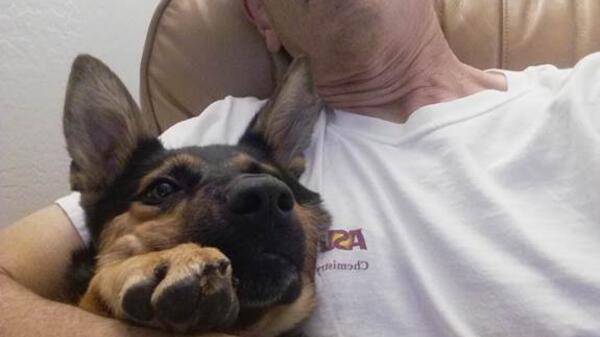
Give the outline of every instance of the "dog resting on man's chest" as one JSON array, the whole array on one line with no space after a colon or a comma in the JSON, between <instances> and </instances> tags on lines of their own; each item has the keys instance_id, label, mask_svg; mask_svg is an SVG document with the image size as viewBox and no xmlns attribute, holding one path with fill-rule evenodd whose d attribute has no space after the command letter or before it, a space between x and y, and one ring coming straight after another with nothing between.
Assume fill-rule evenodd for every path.
<instances>
[{"instance_id":1,"label":"dog resting on man's chest","mask_svg":"<svg viewBox=\"0 0 600 337\"><path fill-rule=\"evenodd\" d=\"M148 128L132 98L120 80L101 62L89 56L79 56L73 64L65 105L64 128L69 153L72 159L71 182L73 190L81 191L81 201L92 240L89 249L76 253L72 278L79 282L79 305L89 311L142 325L180 332L223 332L267 336L275 336L292 331L309 315L314 305L314 275L318 241L330 220L317 195L301 186L297 180L303 169L302 153L309 143L313 127L322 106L314 91L305 60L296 60L273 97L259 113L236 146L218 145L167 150Z\"/></svg>"}]
</instances>

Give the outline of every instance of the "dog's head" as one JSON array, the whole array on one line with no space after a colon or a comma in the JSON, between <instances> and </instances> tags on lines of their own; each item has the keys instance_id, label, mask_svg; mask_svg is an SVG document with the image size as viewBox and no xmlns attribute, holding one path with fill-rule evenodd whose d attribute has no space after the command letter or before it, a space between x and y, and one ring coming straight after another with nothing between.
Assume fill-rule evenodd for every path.
<instances>
[{"instance_id":1,"label":"dog's head","mask_svg":"<svg viewBox=\"0 0 600 337\"><path fill-rule=\"evenodd\" d=\"M236 146L217 145L166 150L151 132L134 101L120 80L101 62L89 56L81 56L74 62L67 93L64 120L64 130L71 159L71 187L81 192L82 202L92 236L92 246L99 255L110 248L111 254L102 258L109 260L120 254L128 255L170 248L183 243L191 242L220 249L231 261L242 313L257 313L278 305L290 305L300 297L306 283L312 282L319 234L329 221L326 211L321 208L319 196L300 185L297 178L303 169L302 153L308 144L321 106L312 86L306 63L301 60L293 62L284 83L255 119ZM115 250L115 242L128 235L135 236L135 242Z\"/></svg>"}]
</instances>

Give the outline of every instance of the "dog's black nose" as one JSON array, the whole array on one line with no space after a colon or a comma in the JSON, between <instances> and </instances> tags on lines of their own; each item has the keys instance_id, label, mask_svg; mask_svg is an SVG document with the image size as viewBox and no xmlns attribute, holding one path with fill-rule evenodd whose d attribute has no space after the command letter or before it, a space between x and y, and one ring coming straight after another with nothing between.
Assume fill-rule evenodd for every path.
<instances>
[{"instance_id":1,"label":"dog's black nose","mask_svg":"<svg viewBox=\"0 0 600 337\"><path fill-rule=\"evenodd\" d=\"M273 177L264 175L245 175L236 180L230 187L227 197L227 204L230 212L255 225L262 226L281 223L281 221L287 219L291 213L294 206L294 198L291 191L284 183Z\"/></svg>"}]
</instances>

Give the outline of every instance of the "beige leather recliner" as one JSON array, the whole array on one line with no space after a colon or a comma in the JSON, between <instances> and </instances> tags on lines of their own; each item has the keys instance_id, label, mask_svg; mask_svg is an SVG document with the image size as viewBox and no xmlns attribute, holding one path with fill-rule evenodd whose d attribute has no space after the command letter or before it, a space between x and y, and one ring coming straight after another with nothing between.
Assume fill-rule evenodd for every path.
<instances>
[{"instance_id":1,"label":"beige leather recliner","mask_svg":"<svg viewBox=\"0 0 600 337\"><path fill-rule=\"evenodd\" d=\"M268 97L273 87L269 57L260 37L245 17L241 0L163 0L156 11L149 30L141 70L141 102L144 113L154 121L159 132L177 122L198 114L211 103L228 95ZM600 50L600 0L435 0L442 27L453 49L462 61L481 69L498 68L518 70L534 64L554 64L561 67L573 66L581 57Z\"/></svg>"}]
</instances>

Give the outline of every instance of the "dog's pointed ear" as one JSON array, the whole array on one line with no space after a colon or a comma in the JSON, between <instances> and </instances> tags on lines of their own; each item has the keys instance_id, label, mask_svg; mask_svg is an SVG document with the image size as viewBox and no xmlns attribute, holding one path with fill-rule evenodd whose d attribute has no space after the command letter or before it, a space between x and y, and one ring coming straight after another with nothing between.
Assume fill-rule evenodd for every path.
<instances>
[{"instance_id":1,"label":"dog's pointed ear","mask_svg":"<svg viewBox=\"0 0 600 337\"><path fill-rule=\"evenodd\" d=\"M144 121L135 102L119 78L102 62L88 55L80 55L73 63L67 89L63 120L63 126L68 152L72 160L71 167L71 188L86 194L97 194L107 187L123 169L128 159L142 141L154 138L151 130Z\"/></svg>"},{"instance_id":2,"label":"dog's pointed ear","mask_svg":"<svg viewBox=\"0 0 600 337\"><path fill-rule=\"evenodd\" d=\"M251 141L256 138L262 139L266 144L276 162L298 177L304 170L304 163L303 152L310 144L314 127L323 108L323 104L317 93L313 83L307 58L301 57L293 61L273 96L258 114L252 126L242 138L241 143Z\"/></svg>"}]
</instances>

